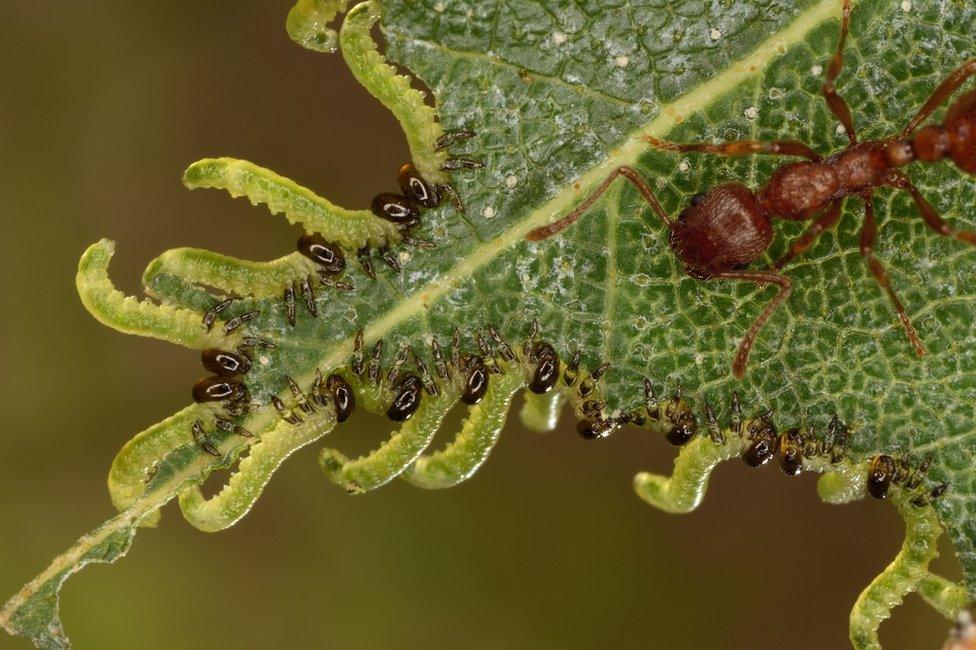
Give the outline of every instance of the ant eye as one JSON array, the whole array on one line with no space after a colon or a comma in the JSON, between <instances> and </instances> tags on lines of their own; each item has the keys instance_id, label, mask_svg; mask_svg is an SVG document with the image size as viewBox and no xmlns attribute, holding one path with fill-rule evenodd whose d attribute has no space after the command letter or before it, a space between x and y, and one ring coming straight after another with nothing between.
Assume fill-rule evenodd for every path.
<instances>
[{"instance_id":1,"label":"ant eye","mask_svg":"<svg viewBox=\"0 0 976 650\"><path fill-rule=\"evenodd\" d=\"M695 195L690 199L690 204L694 206L700 204L704 199L707 193L699 193Z\"/></svg>"},{"instance_id":2,"label":"ant eye","mask_svg":"<svg viewBox=\"0 0 976 650\"><path fill-rule=\"evenodd\" d=\"M375 197L371 206L372 212L377 216L393 223L403 228L412 228L420 223L420 216L418 206L405 196L389 193L384 193Z\"/></svg>"},{"instance_id":3,"label":"ant eye","mask_svg":"<svg viewBox=\"0 0 976 650\"><path fill-rule=\"evenodd\" d=\"M328 275L339 275L345 270L345 257L340 247L333 243L327 241L318 234L309 234L301 237L298 241L297 247L299 252L304 256L320 265Z\"/></svg>"}]
</instances>

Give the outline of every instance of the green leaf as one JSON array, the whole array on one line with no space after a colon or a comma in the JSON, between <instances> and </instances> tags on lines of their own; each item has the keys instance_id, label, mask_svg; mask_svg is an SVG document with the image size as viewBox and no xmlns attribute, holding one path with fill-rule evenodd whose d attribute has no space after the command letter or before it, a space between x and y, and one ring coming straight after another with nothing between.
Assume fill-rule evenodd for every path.
<instances>
[{"instance_id":1,"label":"green leaf","mask_svg":"<svg viewBox=\"0 0 976 650\"><path fill-rule=\"evenodd\" d=\"M348 15L338 41L355 76L402 121L416 166L434 180L446 155L484 161L484 169L453 172L451 180L466 204L464 214L449 205L425 212L416 236L434 241L436 249L406 246L397 232L364 210L349 211L258 165L225 159L204 160L186 172L188 186L224 188L346 246L348 291L321 287L315 318L298 305L296 325L288 324L280 285L315 272L312 263L295 253L263 264L191 249L169 251L149 265L144 281L152 303L121 298L107 278L110 243L95 244L83 260L78 287L101 321L124 331L163 338L192 347L252 345L255 363L246 379L254 411L233 422L255 437L213 428L215 408L197 404L132 439L113 464L109 487L121 514L76 546L0 611L0 625L45 647L65 647L55 609L60 583L90 559L114 560L128 544L136 524L155 524L160 506L178 495L191 524L216 531L243 517L283 459L336 426L333 408L304 402L323 385L315 375L342 374L353 386L361 407L384 413L392 397L391 381L373 387L354 373L357 331L368 345L385 340L384 372L401 346L409 346L432 369L431 339L445 346L459 327L465 355L478 351L472 335L492 323L522 356L498 362L505 386L469 414L457 440L440 454L421 455L462 388L444 380L439 396L425 395L419 415L372 455L350 462L339 452L326 449L320 459L329 477L353 493L376 487L399 475L423 487L444 487L470 476L487 457L514 392L525 385L534 367L519 349L533 321L564 361L580 350L584 372L610 361L611 369L594 387L610 415L643 407L645 377L660 389L682 387L688 403L700 405L738 391L748 419L772 408L780 428L801 427L820 438L835 414L851 427L848 457L821 487L833 502L863 496L864 461L879 452L933 459L924 487L947 481L950 489L935 505L965 568L970 594L976 589L976 474L970 461L976 449L975 249L929 231L907 198L884 189L875 196L880 232L876 249L930 353L916 359L883 291L873 280L857 248L863 208L851 198L839 225L787 270L795 291L760 333L744 380L734 379L730 364L743 334L773 295L773 290L686 276L668 247L668 232L631 187L619 181L579 222L553 239L529 244L525 234L564 215L620 165L630 165L648 180L669 214L676 215L695 195L723 182L740 181L757 189L782 160L655 152L641 136L688 141L800 139L826 154L847 144L819 94L823 70L835 47L840 9L838 0L755 0L592 2L386 0L381 11L388 56L424 81L436 97L436 115L374 49L368 30L381 13L377 4L358 5ZM956 0L858 1L839 89L852 106L863 140L896 134L941 79L975 51L976 7ZM723 421L714 431L732 439L719 445L699 436L682 454L672 483L639 475L641 496L661 507L682 512L699 503L712 466L740 451L737 426ZM859 618L856 647L874 647L876 627L902 595L924 580L939 526L906 505L910 494L895 491L912 539L924 540L925 552L906 552L897 582L882 575L878 589L893 588L888 604ZM976 229L976 182L947 163L909 168L920 189L956 229ZM334 38L325 24L346 3L302 1L288 18L289 33L310 48L332 49ZM532 428L545 429L565 397L580 416L585 406L575 387L562 387L554 400L529 399L524 412ZM395 275L374 258L380 278L372 280L355 264L356 247L389 244L404 271ZM213 471L230 468L242 455L223 492L207 503L196 487ZM924 591L947 612L964 600L959 592L931 577ZM806 225L779 221L765 269ZM227 295L242 296L219 314L210 332L190 326ZM445 154L436 147L443 128L477 133ZM197 419L207 424L206 440L217 457L202 452L192 428ZM223 326L258 312L227 334ZM274 345L254 348L249 336ZM306 394L293 394L288 378Z\"/></svg>"}]
</instances>

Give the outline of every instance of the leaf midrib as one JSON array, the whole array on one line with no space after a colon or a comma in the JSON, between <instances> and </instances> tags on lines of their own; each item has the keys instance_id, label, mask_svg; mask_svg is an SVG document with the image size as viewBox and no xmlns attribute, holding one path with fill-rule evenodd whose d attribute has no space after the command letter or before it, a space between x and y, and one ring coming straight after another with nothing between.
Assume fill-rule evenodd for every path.
<instances>
[{"instance_id":1,"label":"leaf midrib","mask_svg":"<svg viewBox=\"0 0 976 650\"><path fill-rule=\"evenodd\" d=\"M773 34L747 55L686 93L664 105L656 116L624 139L623 144L611 151L605 160L580 176L576 182L566 187L493 239L478 246L452 268L428 283L364 328L365 341L374 341L381 338L400 324L423 313L436 301L497 257L522 242L529 231L546 224L570 211L579 196L587 194L606 178L612 170L622 165L633 165L649 147L641 138L647 135L663 137L689 116L706 108L745 81L756 76L777 58L786 54L791 47L804 41L807 34L828 20L839 17L841 8L838 0L821 0L797 16L789 25ZM336 367L353 352L354 336L329 347L330 353L325 356L322 363L325 367ZM466 54L428 41L422 41L458 55ZM499 58L485 57L487 61L505 64ZM303 379L311 381L311 374Z\"/></svg>"}]
</instances>

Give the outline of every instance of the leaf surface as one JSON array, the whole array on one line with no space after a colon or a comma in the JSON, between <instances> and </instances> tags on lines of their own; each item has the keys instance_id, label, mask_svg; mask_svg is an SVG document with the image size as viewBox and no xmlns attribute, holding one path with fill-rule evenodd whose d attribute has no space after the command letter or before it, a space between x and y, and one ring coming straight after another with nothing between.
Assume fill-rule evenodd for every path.
<instances>
[{"instance_id":1,"label":"leaf surface","mask_svg":"<svg viewBox=\"0 0 976 650\"><path fill-rule=\"evenodd\" d=\"M532 321L565 360L577 349L588 369L610 361L605 398L611 410L629 411L643 404L642 381L684 390L694 400L718 400L737 389L751 414L773 409L778 423L822 432L833 414L852 426L851 453L856 461L881 452L933 458L927 486L947 480L951 489L936 505L964 565L970 590L976 585L976 476L971 459L976 448L976 294L976 250L927 230L908 197L881 190L875 198L879 222L877 251L930 352L916 359L883 292L868 272L857 246L864 211L858 199L849 200L841 223L787 270L795 291L760 334L743 381L731 376L732 357L746 329L773 295L773 289L688 278L669 250L667 231L629 185L619 182L572 228L542 243L528 243L525 234L565 214L619 165L631 165L648 179L667 211L674 216L697 194L729 180L759 188L780 161L755 156L735 159L654 151L640 137L649 135L671 140L802 139L826 155L847 143L819 95L823 69L835 46L840 8L837 0L623 1L384 1L382 29L390 58L415 73L433 92L444 129L471 129L477 136L453 149L453 154L484 161L483 169L452 174L467 209L462 215L450 206L426 212L417 235L437 242L437 249L397 247L402 274L382 269L372 281L350 263L350 292L331 292L315 319L303 313L294 327L287 324L279 292L242 300L221 318L261 311L242 331L276 343L247 376L251 397L262 406L243 423L253 433L277 432L272 396L288 397L286 376L307 387L316 374L348 366L357 330L370 342L383 338L391 352L403 343L424 351L433 337L446 342L457 326L466 336L492 322L512 344L523 340ZM941 79L975 51L976 6L952 0L908 2L858 1L839 89L851 105L863 139L883 137L898 131ZM207 412L195 405L155 428L154 440L169 440L143 493L127 495L123 514L106 524L106 543L119 551L127 545L134 522L151 523L158 508L186 487L231 464L253 441L219 436L220 461L201 459L187 425ZM54 596L68 568L80 568L85 553L76 553L33 583L33 592L0 612L0 625L60 648ZM976 229L976 182L947 163L909 168L919 188L957 229ZM171 307L205 312L215 300L201 288L171 273L150 274L147 293ZM763 268L782 253L804 225L782 222ZM290 262L261 270L272 279L291 268ZM120 554L99 542L92 551L109 560ZM202 253L196 261L212 270L224 262ZM293 444L307 444L325 431L314 431ZM277 462L261 460L269 477ZM116 478L131 469L113 466ZM274 210L289 199L279 193Z\"/></svg>"}]
</instances>

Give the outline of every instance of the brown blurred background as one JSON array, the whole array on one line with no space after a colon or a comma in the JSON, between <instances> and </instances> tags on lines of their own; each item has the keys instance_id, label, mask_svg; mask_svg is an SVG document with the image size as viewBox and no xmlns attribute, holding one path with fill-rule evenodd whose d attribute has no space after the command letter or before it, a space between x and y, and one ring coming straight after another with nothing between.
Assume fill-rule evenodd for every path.
<instances>
[{"instance_id":1,"label":"brown blurred background","mask_svg":"<svg viewBox=\"0 0 976 650\"><path fill-rule=\"evenodd\" d=\"M813 476L789 481L772 468L753 473L737 462L719 468L703 508L688 516L668 516L645 506L631 493L630 480L637 470L669 471L673 453L664 442L628 431L600 443L583 443L564 419L558 432L540 437L522 429L514 416L495 454L474 480L453 490L432 494L398 483L365 497L347 497L321 475L311 448L288 461L251 514L232 530L211 536L190 528L171 505L160 528L140 533L129 556L117 565L91 567L66 584L63 617L76 648L407 648L734 648L845 649L848 610L859 592L898 551L903 530L893 508L871 502L833 508L816 500ZM349 207L365 206L376 191L388 188L407 151L394 120L355 83L339 58L308 53L289 42L282 26L289 1L187 2L26 2L0 3L0 314L0 600L6 599L79 536L113 514L104 479L115 452L130 436L187 404L190 383L201 373L193 352L108 331L85 313L74 292L74 267L85 246L105 235L120 243L112 274L120 287L134 293L144 264L169 246L194 245L261 260L292 251L297 232L282 220L218 192L187 192L178 181L185 165L203 156L232 154L266 165ZM881 630L886 649L937 648L948 624L913 597ZM387 432L382 421L363 419L331 443L363 450ZM28 643L0 635L0 648L27 648ZM954 559L937 563L948 575L959 575Z\"/></svg>"}]
</instances>

